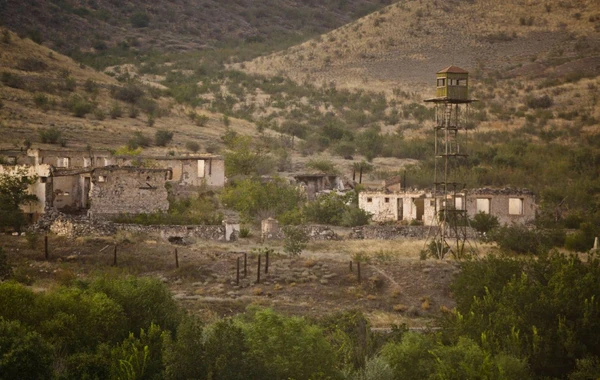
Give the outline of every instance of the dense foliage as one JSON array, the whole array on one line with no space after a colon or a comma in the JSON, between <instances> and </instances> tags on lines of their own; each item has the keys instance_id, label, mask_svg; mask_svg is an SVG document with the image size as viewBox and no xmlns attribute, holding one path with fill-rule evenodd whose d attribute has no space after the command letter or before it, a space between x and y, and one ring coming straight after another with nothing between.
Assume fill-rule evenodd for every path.
<instances>
[{"instance_id":1,"label":"dense foliage","mask_svg":"<svg viewBox=\"0 0 600 380\"><path fill-rule=\"evenodd\" d=\"M313 321L300 317L286 317L268 309L249 308L245 313L208 324L184 313L176 304L165 285L155 279L127 277L102 277L37 293L15 282L0 282L0 379L25 378L48 379L296 379L384 380L401 379L594 379L600 372L600 310L597 291L600 280L600 260L592 256L586 263L576 258L552 253L532 260L490 256L484 259L463 262L461 271L453 285L457 306L456 311L445 313L438 333L411 333L395 326L390 333L379 334L372 331L366 318L359 311L344 312Z\"/></svg>"}]
</instances>

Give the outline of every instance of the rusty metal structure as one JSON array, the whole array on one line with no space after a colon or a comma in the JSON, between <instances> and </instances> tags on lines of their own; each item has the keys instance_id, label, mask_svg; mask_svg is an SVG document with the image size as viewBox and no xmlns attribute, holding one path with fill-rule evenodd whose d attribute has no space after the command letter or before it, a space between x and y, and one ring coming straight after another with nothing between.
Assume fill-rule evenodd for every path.
<instances>
[{"instance_id":1,"label":"rusty metal structure","mask_svg":"<svg viewBox=\"0 0 600 380\"><path fill-rule=\"evenodd\" d=\"M428 253L435 258L441 259L449 254L458 259L467 255L472 248L468 241L468 217L466 209L467 193L465 183L460 181L460 169L469 155L465 152L468 124L468 112L469 104L476 100L469 98L468 72L456 66L450 66L437 73L436 88L436 97L424 101L436 104L434 135L435 165L432 202L435 202L435 228L431 229L426 244Z\"/></svg>"}]
</instances>

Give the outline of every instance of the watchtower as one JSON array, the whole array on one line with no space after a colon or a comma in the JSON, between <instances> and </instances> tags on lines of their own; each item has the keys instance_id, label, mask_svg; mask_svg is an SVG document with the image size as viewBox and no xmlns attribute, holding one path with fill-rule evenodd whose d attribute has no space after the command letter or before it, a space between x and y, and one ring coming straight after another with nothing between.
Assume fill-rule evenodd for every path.
<instances>
[{"instance_id":1,"label":"watchtower","mask_svg":"<svg viewBox=\"0 0 600 380\"><path fill-rule=\"evenodd\" d=\"M424 100L436 104L436 123L434 128L435 152L434 190L433 194L435 205L435 221L437 225L430 248L431 253L437 258L442 259L448 252L456 258L462 257L465 253L465 247L467 240L468 216L466 210L467 199L466 184L459 179L460 167L468 157L464 149L466 144L468 108L470 103L476 100L469 99L469 89L468 72L456 66L450 66L436 73L436 97Z\"/></svg>"}]
</instances>

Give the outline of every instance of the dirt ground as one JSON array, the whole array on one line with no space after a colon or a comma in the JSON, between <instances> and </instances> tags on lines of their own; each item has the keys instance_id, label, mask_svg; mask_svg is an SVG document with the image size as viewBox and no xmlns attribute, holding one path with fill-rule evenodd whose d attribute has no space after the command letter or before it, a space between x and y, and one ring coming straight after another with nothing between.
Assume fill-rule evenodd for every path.
<instances>
[{"instance_id":1,"label":"dirt ground","mask_svg":"<svg viewBox=\"0 0 600 380\"><path fill-rule=\"evenodd\" d=\"M115 237L93 237L70 239L49 235L49 260L45 260L43 235L36 238L0 235L0 243L7 255L17 280L28 284L37 291L43 291L52 287L97 275L115 274L157 277L166 284L182 307L201 316L207 321L241 312L251 304L272 308L285 314L316 317L350 309L360 309L367 315L375 328L387 328L394 324L406 323L410 327L425 327L435 325L434 317L455 306L449 288L452 278L458 271L458 264L452 261L420 260L418 255L425 242L416 240L382 241L328 241L312 242L300 256L290 257L283 253L281 242L260 243L258 238L252 237L229 243L210 241L199 241L187 246L175 245L146 236L119 234ZM261 281L257 284L258 256L259 252L261 257ZM270 250L268 273L265 273L266 250ZM240 262L240 278L238 283L236 273L238 257ZM117 245L117 265L113 266L115 242ZM358 279L358 261L360 261L361 279ZM244 253L247 265L244 276ZM178 269L176 262L175 249L177 253Z\"/></svg>"}]
</instances>

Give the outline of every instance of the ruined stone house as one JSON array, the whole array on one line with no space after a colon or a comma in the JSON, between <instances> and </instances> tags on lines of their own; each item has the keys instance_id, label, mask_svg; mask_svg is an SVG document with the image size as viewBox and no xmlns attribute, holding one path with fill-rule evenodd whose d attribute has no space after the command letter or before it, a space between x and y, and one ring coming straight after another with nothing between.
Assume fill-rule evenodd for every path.
<instances>
[{"instance_id":1,"label":"ruined stone house","mask_svg":"<svg viewBox=\"0 0 600 380\"><path fill-rule=\"evenodd\" d=\"M26 151L20 150L8 150L0 151L0 174L35 176L37 181L28 189L39 198L39 202L24 206L24 211L32 221L36 221L49 207L65 212L88 213L93 216L110 216L122 213L148 213L168 210L166 183L170 182L176 186L181 186L190 191L195 190L204 185L210 188L216 188L224 186L224 160L218 156L148 157L124 157L114 156L107 150L30 149Z\"/></svg>"},{"instance_id":2,"label":"ruined stone house","mask_svg":"<svg viewBox=\"0 0 600 380\"><path fill-rule=\"evenodd\" d=\"M297 184L303 188L309 201L314 200L317 194L326 191L335 191L333 190L342 191L347 190L352 187L347 183L345 184L342 178L333 174L314 173L310 174L303 173L299 174L294 174L293 177Z\"/></svg>"},{"instance_id":3,"label":"ruined stone house","mask_svg":"<svg viewBox=\"0 0 600 380\"><path fill-rule=\"evenodd\" d=\"M500 189L482 188L470 190L466 193L459 194L456 198L456 204L451 206L457 209L465 209L470 219L480 212L495 216L501 224L524 224L535 220L536 212L535 198L533 193L524 189ZM372 220L378 222L404 221L409 223L414 221L427 225L436 225L435 217L436 201L431 192L423 191L397 191L393 192L381 191L366 191L359 194L359 207L364 210L373 214ZM444 200L437 198L437 206L438 210L446 206Z\"/></svg>"}]
</instances>

